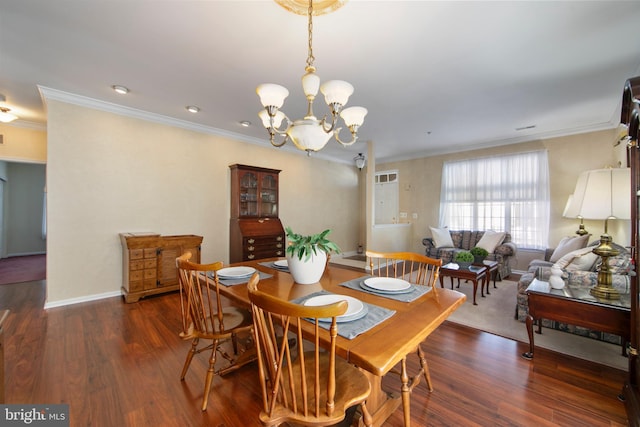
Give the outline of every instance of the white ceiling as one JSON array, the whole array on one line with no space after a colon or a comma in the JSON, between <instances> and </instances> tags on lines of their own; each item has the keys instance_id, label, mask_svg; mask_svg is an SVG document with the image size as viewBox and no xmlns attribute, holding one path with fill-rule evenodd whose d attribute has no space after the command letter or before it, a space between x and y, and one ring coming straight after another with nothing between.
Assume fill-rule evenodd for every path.
<instances>
[{"instance_id":1,"label":"white ceiling","mask_svg":"<svg viewBox=\"0 0 640 427\"><path fill-rule=\"evenodd\" d=\"M640 1L515 1L511 2L461 1L350 1L338 11L314 19L314 51L317 73L323 81L342 78L356 87L348 105L362 105L370 111L359 133L361 141L373 140L378 162L514 143L616 127L625 80L640 74ZM279 83L291 90L282 111L295 120L307 112L300 84L307 53L307 17L291 14L272 1L168 0L0 0L0 93L6 95L6 105L21 118L15 126L45 125L47 113L38 86L80 102L96 100L191 123L200 130L234 136L241 140L268 145L267 134L256 116L261 106L254 90L259 83ZM332 141L319 155L347 162L367 146L362 142L346 149ZM113 84L125 85L132 91L124 97L110 90ZM329 111L320 97L314 105L318 117ZM195 115L186 111L185 105L198 105L202 111ZM254 125L244 129L238 123L249 119Z\"/></svg>"}]
</instances>

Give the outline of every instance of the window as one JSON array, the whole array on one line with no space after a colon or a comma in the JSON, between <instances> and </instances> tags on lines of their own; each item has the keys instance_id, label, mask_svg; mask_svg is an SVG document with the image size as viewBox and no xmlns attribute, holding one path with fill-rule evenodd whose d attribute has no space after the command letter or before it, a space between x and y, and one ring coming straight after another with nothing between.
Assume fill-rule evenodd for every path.
<instances>
[{"instance_id":1,"label":"window","mask_svg":"<svg viewBox=\"0 0 640 427\"><path fill-rule=\"evenodd\" d=\"M496 157L449 162L445 162L443 169L440 208L440 226L447 226L453 230L490 230L510 232L514 243L523 248L542 249L548 247L549 201L549 185L547 151L537 151Z\"/></svg>"}]
</instances>

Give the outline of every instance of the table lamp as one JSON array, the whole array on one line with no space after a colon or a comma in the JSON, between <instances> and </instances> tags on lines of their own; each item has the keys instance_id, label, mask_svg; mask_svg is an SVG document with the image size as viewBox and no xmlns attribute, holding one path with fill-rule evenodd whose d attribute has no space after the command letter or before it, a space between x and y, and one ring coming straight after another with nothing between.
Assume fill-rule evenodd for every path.
<instances>
[{"instance_id":1,"label":"table lamp","mask_svg":"<svg viewBox=\"0 0 640 427\"><path fill-rule=\"evenodd\" d=\"M566 218L576 218L580 219L579 229L575 233L581 236L588 234L588 231L585 229L582 216L580 216L577 207L577 203L574 203L574 197L572 193L568 199L564 210L562 216Z\"/></svg>"},{"instance_id":2,"label":"table lamp","mask_svg":"<svg viewBox=\"0 0 640 427\"><path fill-rule=\"evenodd\" d=\"M572 212L577 212L577 216L587 219L604 220L604 232L601 236L600 244L592 251L603 259L598 274L597 285L589 291L594 296L605 299L619 299L619 292L612 285L612 274L608 263L608 259L621 253L612 244L612 239L608 232L608 219L630 219L631 208L630 201L630 168L609 168L582 172L578 179L571 203Z\"/></svg>"}]
</instances>

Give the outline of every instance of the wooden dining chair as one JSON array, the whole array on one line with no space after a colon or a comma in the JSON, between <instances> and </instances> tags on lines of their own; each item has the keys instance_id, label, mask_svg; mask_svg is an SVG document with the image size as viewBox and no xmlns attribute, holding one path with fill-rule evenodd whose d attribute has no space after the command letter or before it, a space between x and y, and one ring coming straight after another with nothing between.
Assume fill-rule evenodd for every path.
<instances>
[{"instance_id":1,"label":"wooden dining chair","mask_svg":"<svg viewBox=\"0 0 640 427\"><path fill-rule=\"evenodd\" d=\"M431 258L421 254L409 252L378 252L367 250L365 254L368 258L370 271L373 276L403 279L415 285L428 286L432 288L430 294L437 299L437 283L442 260ZM399 375L403 383L402 390L402 399L404 415L404 426L410 425L410 396L412 389L420 383L420 377L423 376L430 393L433 389L427 362L424 352L419 343L415 351L419 360L420 368L416 374L411 377L407 374L406 357L401 361L401 370L393 369L389 371Z\"/></svg>"},{"instance_id":2,"label":"wooden dining chair","mask_svg":"<svg viewBox=\"0 0 640 427\"><path fill-rule=\"evenodd\" d=\"M346 312L348 306L346 300L323 306L306 306L292 303L261 292L258 288L259 277L255 273L250 280L248 286L254 321L254 334L258 356L259 376L263 399L263 408L260 414L260 419L264 426L275 426L287 422L303 425L323 426L336 424L345 418L348 408L360 404L363 424L372 427L372 420L365 403L371 391L371 387L366 375L353 365L335 355L338 325L335 318ZM303 323L308 324L314 332L303 342ZM330 329L326 332L321 328L319 319L330 320ZM297 353L293 347L298 343L304 343L297 346ZM297 338L290 340L290 334Z\"/></svg>"},{"instance_id":3,"label":"wooden dining chair","mask_svg":"<svg viewBox=\"0 0 640 427\"><path fill-rule=\"evenodd\" d=\"M248 339L252 339L252 319L250 310L224 305L220 297L218 276L216 272L223 267L223 263L199 264L190 262L191 253L187 252L176 259L176 265L178 270L182 320L182 330L179 336L185 340L191 340L191 347L187 355L180 377L183 381L195 354L210 350L209 365L206 375L202 407L202 411L207 410L208 398L214 375L222 375L233 371L254 360L256 355L250 349L240 352L238 344L238 334L245 334ZM216 370L215 365L219 353L228 363ZM232 347L232 354L221 345L230 340ZM202 339L205 343L199 346Z\"/></svg>"}]
</instances>

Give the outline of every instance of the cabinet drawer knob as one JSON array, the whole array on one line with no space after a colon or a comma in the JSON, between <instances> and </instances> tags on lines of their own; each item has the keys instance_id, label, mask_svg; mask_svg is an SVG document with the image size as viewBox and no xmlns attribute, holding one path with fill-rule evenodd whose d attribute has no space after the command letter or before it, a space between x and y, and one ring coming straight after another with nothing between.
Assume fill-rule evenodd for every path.
<instances>
[{"instance_id":1,"label":"cabinet drawer knob","mask_svg":"<svg viewBox=\"0 0 640 427\"><path fill-rule=\"evenodd\" d=\"M254 239L250 239L249 238L248 243L251 244L255 243L255 240Z\"/></svg>"},{"instance_id":2,"label":"cabinet drawer knob","mask_svg":"<svg viewBox=\"0 0 640 427\"><path fill-rule=\"evenodd\" d=\"M278 251L275 253L279 256L282 256L282 251Z\"/></svg>"},{"instance_id":3,"label":"cabinet drawer knob","mask_svg":"<svg viewBox=\"0 0 640 427\"><path fill-rule=\"evenodd\" d=\"M278 248L282 248L282 244L280 243L279 243L275 246Z\"/></svg>"},{"instance_id":4,"label":"cabinet drawer knob","mask_svg":"<svg viewBox=\"0 0 640 427\"><path fill-rule=\"evenodd\" d=\"M251 260L252 258L253 260L255 256L252 254L250 254L246 257Z\"/></svg>"},{"instance_id":5,"label":"cabinet drawer knob","mask_svg":"<svg viewBox=\"0 0 640 427\"><path fill-rule=\"evenodd\" d=\"M250 246L246 249L249 251L254 251L255 249L255 247L251 246Z\"/></svg>"},{"instance_id":6,"label":"cabinet drawer knob","mask_svg":"<svg viewBox=\"0 0 640 427\"><path fill-rule=\"evenodd\" d=\"M276 240L278 241L282 241L282 236L277 236Z\"/></svg>"}]
</instances>

